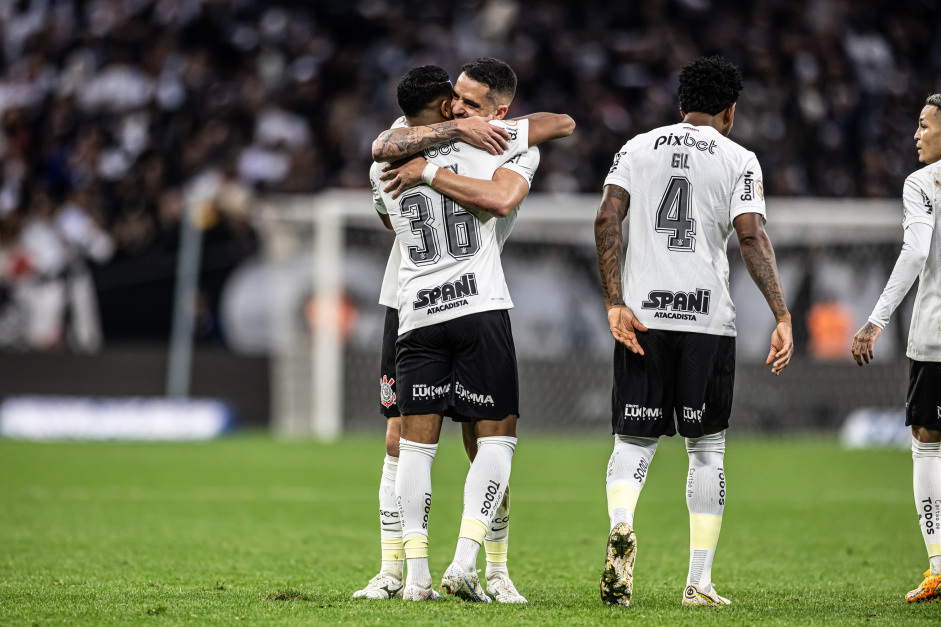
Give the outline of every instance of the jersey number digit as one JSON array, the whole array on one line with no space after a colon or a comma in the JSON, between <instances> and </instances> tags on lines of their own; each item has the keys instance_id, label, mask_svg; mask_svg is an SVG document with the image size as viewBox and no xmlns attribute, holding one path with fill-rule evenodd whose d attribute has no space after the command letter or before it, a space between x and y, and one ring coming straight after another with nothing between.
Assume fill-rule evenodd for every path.
<instances>
[{"instance_id":1,"label":"jersey number digit","mask_svg":"<svg viewBox=\"0 0 941 627\"><path fill-rule=\"evenodd\" d=\"M447 235L448 252L454 259L466 259L476 254L480 248L478 228L478 222L475 216L446 196L442 195L444 211L444 219Z\"/></svg>"},{"instance_id":2,"label":"jersey number digit","mask_svg":"<svg viewBox=\"0 0 941 627\"><path fill-rule=\"evenodd\" d=\"M691 184L687 177L673 176L660 203L657 213L656 228L657 232L668 234L668 249L674 251L692 252L695 248L695 221L690 216L690 206Z\"/></svg>"},{"instance_id":3,"label":"jersey number digit","mask_svg":"<svg viewBox=\"0 0 941 627\"><path fill-rule=\"evenodd\" d=\"M440 258L437 233L433 226L433 204L422 192L415 192L404 197L400 202L401 215L409 220L412 232L421 237L423 246L408 246L409 254L412 261L418 265L435 264ZM478 225L478 219L450 198L441 194L447 245L449 254L456 259L466 259L476 254L480 248ZM457 174L457 164L446 166Z\"/></svg>"},{"instance_id":4,"label":"jersey number digit","mask_svg":"<svg viewBox=\"0 0 941 627\"><path fill-rule=\"evenodd\" d=\"M401 200L400 205L402 216L409 219L412 232L421 237L422 246L409 246L408 250L411 260L417 265L435 264L440 258L439 248L435 229L431 226L432 220L432 203L422 192L416 192L408 195Z\"/></svg>"}]
</instances>

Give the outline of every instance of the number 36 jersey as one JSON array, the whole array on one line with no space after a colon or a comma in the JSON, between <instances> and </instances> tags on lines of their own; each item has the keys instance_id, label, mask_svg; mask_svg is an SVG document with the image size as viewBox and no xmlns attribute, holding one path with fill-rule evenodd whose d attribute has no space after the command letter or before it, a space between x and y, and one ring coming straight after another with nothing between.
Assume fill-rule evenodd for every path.
<instances>
[{"instance_id":1,"label":"number 36 jersey","mask_svg":"<svg viewBox=\"0 0 941 627\"><path fill-rule=\"evenodd\" d=\"M744 213L766 214L761 171L755 155L724 136L712 127L680 123L641 134L628 141L617 154L604 184L622 187L630 194L628 243L623 275L625 302L647 328L735 336L735 309L729 292L729 267L726 249L735 218Z\"/></svg>"},{"instance_id":2,"label":"number 36 jersey","mask_svg":"<svg viewBox=\"0 0 941 627\"><path fill-rule=\"evenodd\" d=\"M381 190L385 183L376 180L381 169L373 167L370 175L392 222L401 259L398 276L397 300L399 315L399 333L488 310L509 309L513 306L505 280L500 258L501 242L497 218L482 221L450 198L426 185L420 185L405 192L396 199ZM510 136L508 149L501 155L493 155L460 141L450 141L430 147L421 153L429 162L467 177L491 180L496 170L528 152L529 120L490 122L507 130Z\"/></svg>"}]
</instances>

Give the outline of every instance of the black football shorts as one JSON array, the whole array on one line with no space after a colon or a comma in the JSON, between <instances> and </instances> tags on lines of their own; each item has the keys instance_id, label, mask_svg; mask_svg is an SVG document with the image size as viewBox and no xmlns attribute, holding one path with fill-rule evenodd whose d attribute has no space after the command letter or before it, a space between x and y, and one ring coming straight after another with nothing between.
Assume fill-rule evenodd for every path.
<instances>
[{"instance_id":1,"label":"black football shorts","mask_svg":"<svg viewBox=\"0 0 941 627\"><path fill-rule=\"evenodd\" d=\"M906 425L920 427L936 431L941 430L941 363L910 360L910 378L906 401Z\"/></svg>"},{"instance_id":2,"label":"black football shorts","mask_svg":"<svg viewBox=\"0 0 941 627\"><path fill-rule=\"evenodd\" d=\"M519 393L517 364L509 316L507 310L495 310L466 315L453 320L411 330L399 336L396 345L397 402L402 416L437 413L461 416L464 421L501 420L510 415L519 415Z\"/></svg>"},{"instance_id":3,"label":"black football shorts","mask_svg":"<svg viewBox=\"0 0 941 627\"><path fill-rule=\"evenodd\" d=\"M735 337L651 329L646 332L637 332L637 338L646 355L637 355L618 342L614 352L614 381L612 397L612 428L614 434L641 437L673 436L678 432L684 437L695 438L727 428L731 411L735 366Z\"/></svg>"},{"instance_id":4,"label":"black football shorts","mask_svg":"<svg viewBox=\"0 0 941 627\"><path fill-rule=\"evenodd\" d=\"M386 419L400 416L396 398L395 345L398 334L398 310L387 306L384 323L380 363L380 411Z\"/></svg>"}]
</instances>

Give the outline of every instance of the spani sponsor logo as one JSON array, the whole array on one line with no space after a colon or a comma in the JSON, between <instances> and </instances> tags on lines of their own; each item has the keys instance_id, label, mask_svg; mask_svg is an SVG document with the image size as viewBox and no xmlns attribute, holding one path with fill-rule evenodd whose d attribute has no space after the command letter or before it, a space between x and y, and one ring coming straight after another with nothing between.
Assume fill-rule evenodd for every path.
<instances>
[{"instance_id":1,"label":"spani sponsor logo","mask_svg":"<svg viewBox=\"0 0 941 627\"><path fill-rule=\"evenodd\" d=\"M440 286L430 289L425 289L418 292L417 298L413 303L414 310L425 308L434 308L427 313L432 313L467 304L466 296L476 296L478 291L475 273L468 273L461 276L457 281L444 283Z\"/></svg>"},{"instance_id":2,"label":"spani sponsor logo","mask_svg":"<svg viewBox=\"0 0 941 627\"><path fill-rule=\"evenodd\" d=\"M688 132L684 135L675 135L671 133L667 136L660 136L655 140L654 151L661 146L673 147L678 146L683 146L696 149L702 152L707 152L710 154L715 154L716 143L714 140L708 141L702 140L698 140Z\"/></svg>"},{"instance_id":3,"label":"spani sponsor logo","mask_svg":"<svg viewBox=\"0 0 941 627\"><path fill-rule=\"evenodd\" d=\"M708 315L711 296L711 290L697 289L695 293L691 292L674 292L666 290L656 290L649 292L647 301L642 302L642 308L656 310L655 318L659 318L696 321L696 314Z\"/></svg>"}]
</instances>

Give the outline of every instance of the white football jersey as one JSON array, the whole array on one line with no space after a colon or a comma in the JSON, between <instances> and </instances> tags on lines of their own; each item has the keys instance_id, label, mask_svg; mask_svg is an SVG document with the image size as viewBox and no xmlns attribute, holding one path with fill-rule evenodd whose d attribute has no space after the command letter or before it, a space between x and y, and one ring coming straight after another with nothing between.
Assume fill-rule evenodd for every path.
<instances>
[{"instance_id":1,"label":"white football jersey","mask_svg":"<svg viewBox=\"0 0 941 627\"><path fill-rule=\"evenodd\" d=\"M708 126L697 126L681 123L660 128L634 137L621 148L604 183L624 188L630 194L628 242L623 275L625 302L647 328L735 336L735 309L729 292L729 269L726 249L735 217L745 213L766 215L761 170L755 155Z\"/></svg>"},{"instance_id":2,"label":"white football jersey","mask_svg":"<svg viewBox=\"0 0 941 627\"><path fill-rule=\"evenodd\" d=\"M934 210L941 202L941 162L936 162L913 173L906 179L903 190L903 229L914 223L923 223L933 228L927 260L919 275L919 283L913 311L906 354L912 360L937 362L941 361L941 323L938 316L941 311L941 231L936 226L936 214Z\"/></svg>"},{"instance_id":3,"label":"white football jersey","mask_svg":"<svg viewBox=\"0 0 941 627\"><path fill-rule=\"evenodd\" d=\"M379 304L388 307L397 309L398 273L401 261L397 237L388 259L381 286ZM519 173L526 181L530 188L540 161L539 147L532 146L523 154L510 159L500 167ZM496 235L501 252L515 225L522 202L505 217L492 219L495 224ZM388 214L377 185L384 183L378 179L385 164L373 163L370 170L370 181L372 189L374 206L379 213ZM405 117L398 119L392 128L399 127L400 122L404 125Z\"/></svg>"},{"instance_id":4,"label":"white football jersey","mask_svg":"<svg viewBox=\"0 0 941 627\"><path fill-rule=\"evenodd\" d=\"M453 200L428 186L421 185L407 191L396 200L382 190L377 174L382 168L370 169L372 183L392 221L401 258L398 280L397 301L399 313L399 333L483 311L513 308L500 261L501 243L497 235L497 220L481 221ZM422 153L426 160L464 176L490 180L497 169L528 150L529 121L491 121L510 133L509 147L503 155L492 155L462 142L452 140L425 149Z\"/></svg>"}]
</instances>

